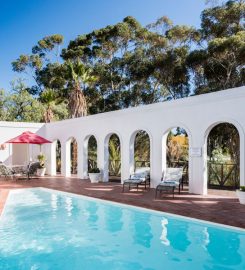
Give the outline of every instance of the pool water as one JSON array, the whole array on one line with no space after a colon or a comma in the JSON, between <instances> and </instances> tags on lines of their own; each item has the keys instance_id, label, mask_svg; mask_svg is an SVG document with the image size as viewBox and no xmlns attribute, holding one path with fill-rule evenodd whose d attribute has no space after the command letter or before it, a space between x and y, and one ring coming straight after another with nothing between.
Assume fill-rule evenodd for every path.
<instances>
[{"instance_id":1,"label":"pool water","mask_svg":"<svg viewBox=\"0 0 245 270\"><path fill-rule=\"evenodd\" d=\"M89 198L40 188L34 188L11 191L0 220L0 269L35 270L39 269L80 270L90 269L103 270L132 269L136 270L140 269L155 270L160 269L179 270L222 270L245 269L245 231L180 217L167 214Z\"/></svg>"}]
</instances>

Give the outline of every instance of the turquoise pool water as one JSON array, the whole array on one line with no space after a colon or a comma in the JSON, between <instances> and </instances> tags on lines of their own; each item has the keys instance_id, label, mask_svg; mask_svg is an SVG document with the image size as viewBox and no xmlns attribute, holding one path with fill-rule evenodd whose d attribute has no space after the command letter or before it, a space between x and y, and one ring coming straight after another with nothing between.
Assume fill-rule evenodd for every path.
<instances>
[{"instance_id":1,"label":"turquoise pool water","mask_svg":"<svg viewBox=\"0 0 245 270\"><path fill-rule=\"evenodd\" d=\"M0 269L33 270L42 269L77 270L91 269L102 270L132 269L136 270L140 269L155 270L159 269L178 270L218 270L245 269L245 231L233 229L170 215L163 213L126 206L48 190L35 188L12 191L9 196L2 216L0 220Z\"/></svg>"}]
</instances>

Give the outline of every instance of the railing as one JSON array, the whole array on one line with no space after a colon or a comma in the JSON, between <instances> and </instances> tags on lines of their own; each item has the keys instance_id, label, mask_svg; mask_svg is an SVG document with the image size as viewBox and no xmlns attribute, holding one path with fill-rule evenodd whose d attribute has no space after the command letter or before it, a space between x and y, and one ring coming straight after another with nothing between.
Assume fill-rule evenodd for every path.
<instances>
[{"instance_id":1,"label":"railing","mask_svg":"<svg viewBox=\"0 0 245 270\"><path fill-rule=\"evenodd\" d=\"M228 164L224 163L208 162L208 187L210 188L231 189L235 189L239 188L240 179L239 178L239 165L234 163L230 163Z\"/></svg>"},{"instance_id":2,"label":"railing","mask_svg":"<svg viewBox=\"0 0 245 270\"><path fill-rule=\"evenodd\" d=\"M150 161L148 160L139 160L135 161L135 168L150 167Z\"/></svg>"}]
</instances>

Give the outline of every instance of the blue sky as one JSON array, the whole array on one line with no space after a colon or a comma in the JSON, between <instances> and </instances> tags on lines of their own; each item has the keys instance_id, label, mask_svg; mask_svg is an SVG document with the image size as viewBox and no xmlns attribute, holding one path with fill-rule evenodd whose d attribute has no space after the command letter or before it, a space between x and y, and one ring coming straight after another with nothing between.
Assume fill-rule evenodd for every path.
<instances>
[{"instance_id":1,"label":"blue sky","mask_svg":"<svg viewBox=\"0 0 245 270\"><path fill-rule=\"evenodd\" d=\"M20 75L12 71L11 62L17 58L21 54L27 54L31 52L31 48L36 44L36 42L45 36L58 33L64 35L65 39L65 45L77 36L105 26L109 24L113 24L118 22L128 15L134 16L138 21L144 25L153 22L158 18L165 15L171 19L177 24L184 24L196 26L200 26L200 13L205 7L205 0L86 0L0 0L0 88L10 89L10 81Z\"/></svg>"}]
</instances>

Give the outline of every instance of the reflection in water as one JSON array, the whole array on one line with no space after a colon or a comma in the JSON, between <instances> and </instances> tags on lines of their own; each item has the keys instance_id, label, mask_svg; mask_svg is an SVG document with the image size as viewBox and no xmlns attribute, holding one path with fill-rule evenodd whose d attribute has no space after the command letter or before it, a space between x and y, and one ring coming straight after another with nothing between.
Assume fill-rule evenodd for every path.
<instances>
[{"instance_id":1,"label":"reflection in water","mask_svg":"<svg viewBox=\"0 0 245 270\"><path fill-rule=\"evenodd\" d=\"M70 197L66 197L65 202L65 208L67 211L67 216L70 217L72 216L72 211L73 207L72 202L72 198Z\"/></svg>"},{"instance_id":2,"label":"reflection in water","mask_svg":"<svg viewBox=\"0 0 245 270\"><path fill-rule=\"evenodd\" d=\"M161 243L167 246L171 245L170 244L170 242L167 237L167 232L168 234L167 228L168 220L165 218L163 218L161 222L162 228L162 233L160 237Z\"/></svg>"},{"instance_id":3,"label":"reflection in water","mask_svg":"<svg viewBox=\"0 0 245 270\"><path fill-rule=\"evenodd\" d=\"M57 204L58 196L55 194L51 194L51 207L54 212L58 209L57 208L58 202Z\"/></svg>"},{"instance_id":4,"label":"reflection in water","mask_svg":"<svg viewBox=\"0 0 245 270\"><path fill-rule=\"evenodd\" d=\"M98 205L94 203L90 203L86 209L86 212L88 216L87 221L89 225L91 228L92 229L96 229L97 225L97 222L99 217L97 213L98 209Z\"/></svg>"},{"instance_id":5,"label":"reflection in water","mask_svg":"<svg viewBox=\"0 0 245 270\"><path fill-rule=\"evenodd\" d=\"M188 223L182 221L174 220L174 222L173 223L171 219L171 223L169 227L168 234L168 238L171 243L171 246L175 249L184 252L186 251L188 247L191 243L188 238L187 236L188 228L189 227Z\"/></svg>"},{"instance_id":6,"label":"reflection in water","mask_svg":"<svg viewBox=\"0 0 245 270\"><path fill-rule=\"evenodd\" d=\"M140 212L135 212L133 216L132 220L134 223L134 229L133 238L135 243L143 246L147 248L149 248L151 247L151 243L153 236L152 232L151 231L150 219L151 217L150 216Z\"/></svg>"},{"instance_id":7,"label":"reflection in water","mask_svg":"<svg viewBox=\"0 0 245 270\"><path fill-rule=\"evenodd\" d=\"M204 238L203 236L203 242L202 247L206 250L208 245L210 242L209 235L207 227L206 226L203 230L203 234Z\"/></svg>"},{"instance_id":8,"label":"reflection in water","mask_svg":"<svg viewBox=\"0 0 245 270\"><path fill-rule=\"evenodd\" d=\"M237 233L233 232L222 231L215 228L210 228L208 229L209 235L209 241L210 241L207 247L207 252L211 255L213 259L224 265L237 265L242 262L241 261L241 256L238 251L239 250L240 242L239 238ZM226 259L229 258L229 260ZM219 247L221 248L216 248Z\"/></svg>"},{"instance_id":9,"label":"reflection in water","mask_svg":"<svg viewBox=\"0 0 245 270\"><path fill-rule=\"evenodd\" d=\"M107 231L112 232L117 232L121 231L123 226L122 217L122 209L117 207L108 207L105 209L106 221L106 227Z\"/></svg>"}]
</instances>

